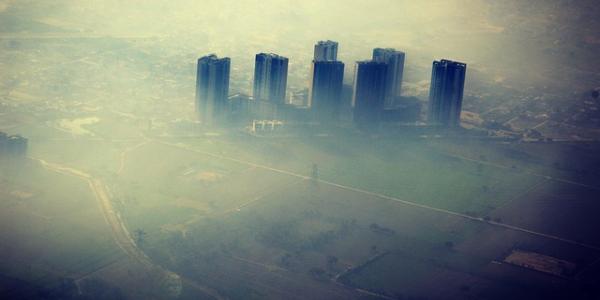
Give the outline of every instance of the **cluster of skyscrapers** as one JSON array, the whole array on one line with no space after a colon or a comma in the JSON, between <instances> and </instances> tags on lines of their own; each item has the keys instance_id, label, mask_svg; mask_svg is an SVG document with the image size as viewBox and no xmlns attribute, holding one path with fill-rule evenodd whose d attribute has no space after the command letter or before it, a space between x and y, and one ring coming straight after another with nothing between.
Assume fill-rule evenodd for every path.
<instances>
[{"instance_id":1,"label":"cluster of skyscrapers","mask_svg":"<svg viewBox=\"0 0 600 300\"><path fill-rule=\"evenodd\" d=\"M298 116L298 112L290 113L296 109L286 101L286 92L288 68L288 58L272 53L258 53L255 58L253 94L244 104L234 103L239 97L229 98L230 58L219 58L213 54L198 59L196 89L196 110L199 120L204 124L215 125L235 112L246 110L254 112L253 116L264 119L285 119L285 116ZM375 127L391 113L401 112L403 108L401 94L404 71L405 53L391 48L374 48L372 59L356 62L354 73L351 102L353 121L358 128L370 129ZM342 101L344 72L345 64L337 59L338 43L333 41L319 41L314 47L314 56L311 64L310 79L307 98L307 108L298 109L305 120L323 125L333 125L339 122ZM450 127L459 127L466 70L466 64L447 60L433 62L428 111L428 122L432 125Z\"/></svg>"}]
</instances>

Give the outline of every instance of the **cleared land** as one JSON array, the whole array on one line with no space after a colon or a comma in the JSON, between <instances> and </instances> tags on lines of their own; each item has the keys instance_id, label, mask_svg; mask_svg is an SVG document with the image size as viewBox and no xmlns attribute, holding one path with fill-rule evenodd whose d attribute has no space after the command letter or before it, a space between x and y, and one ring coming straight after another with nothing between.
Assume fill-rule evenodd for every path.
<instances>
[{"instance_id":1,"label":"cleared land","mask_svg":"<svg viewBox=\"0 0 600 300\"><path fill-rule=\"evenodd\" d=\"M498 299L517 291L532 295L554 295L569 286L569 282L505 265L499 261L515 248L541 249L548 254L578 262L576 269L581 270L598 258L597 251L558 239L516 230L497 217L488 221L478 217L489 211L493 217L495 204L504 209L548 181L533 175L506 168L486 168L477 171L477 164L450 159L441 161L427 158L430 152L422 151L420 168L436 168L430 174L442 177L450 172L481 173L483 178L491 177L506 185L519 181L524 186L499 196L493 206L478 210L466 205L477 200L459 198L460 206L446 206L455 198L422 199L413 195L410 201L419 205L404 203L363 191L361 178L371 170L352 173L351 155L343 162L314 145L311 153L293 144L283 147L250 143L240 147L218 138L162 142L152 141L131 151L132 157L125 165L121 180L130 181L136 188L124 192L125 211L130 204L141 214L127 218L129 224L148 230L148 239L143 248L152 258L186 275L207 283L228 297L303 297L321 295L330 298L422 296L436 298L446 295L450 298L476 297ZM347 182L359 183L356 188L316 181L294 171L309 173L310 162L318 162L321 178L341 178L327 173L332 164L348 169ZM368 174L373 182L409 170L405 167ZM449 214L437 209L425 209L421 204L441 208L462 207L468 214ZM154 167L145 167L144 160L160 150L162 160ZM394 194L395 181L391 179L378 186L382 190ZM407 155L406 160L419 160L412 148L397 156ZM433 182L437 180L419 176L415 166L415 177L406 180ZM462 195L482 197L485 192L479 189ZM228 273L229 267L254 271ZM442 288L434 285L441 280L451 282ZM161 212L157 217L145 219L152 211ZM152 191L148 195L132 193L148 189ZM370 158L374 161L385 160L378 154ZM452 189L450 183L436 187ZM286 295L291 290L305 293ZM554 288L545 287L548 282L554 282ZM177 214L178 207L186 208ZM140 175L142 171L153 175Z\"/></svg>"},{"instance_id":2,"label":"cleared land","mask_svg":"<svg viewBox=\"0 0 600 300\"><path fill-rule=\"evenodd\" d=\"M0 294L6 297L15 299L39 296L40 291L47 293L61 293L60 286L65 279L73 280L76 285L79 280L98 270L123 260L124 255L112 241L110 233L105 230L105 221L85 182L69 176L59 176L31 161L25 161L13 168L3 165L1 176L0 191L2 200L0 239L11 242L2 243L1 254L3 258L1 269L4 278Z\"/></svg>"},{"instance_id":3,"label":"cleared land","mask_svg":"<svg viewBox=\"0 0 600 300\"><path fill-rule=\"evenodd\" d=\"M547 273L558 276L568 276L573 274L576 267L574 263L554 258L549 256L543 255L537 253L514 250L511 254L504 259L505 262L526 268L529 268L538 271Z\"/></svg>"},{"instance_id":4,"label":"cleared land","mask_svg":"<svg viewBox=\"0 0 600 300\"><path fill-rule=\"evenodd\" d=\"M155 264L177 273L184 279L180 298L219 297L236 299L261 298L313 298L346 299L415 297L457 299L472 298L501 299L515 293L527 295L557 295L595 276L599 257L593 230L586 230L586 222L592 222L593 196L595 189L554 179L593 183L589 177L573 177L573 171L554 168L551 163L527 162L515 169L529 149L512 149L509 156L495 144L456 145L439 141L408 139L398 142L377 138L362 137L262 139L235 134L223 134L183 138L162 136L72 137L59 140L38 140L32 146L31 154L87 173L102 181L110 202L139 248ZM575 263L575 282L501 262L516 248ZM95 271L92 278L113 279L135 270L138 283L153 276L127 260ZM579 202L578 221L568 226L554 226L544 221L548 211L556 211L555 219L560 220L559 210ZM119 119L112 125L116 128L139 126L128 119ZM14 197L30 198L28 189L10 190ZM587 195L581 189L590 190L589 198L570 201L569 195ZM319 166L319 180L310 179L312 164ZM108 119L86 127L92 131ZM551 210L540 212L540 204Z\"/></svg>"}]
</instances>

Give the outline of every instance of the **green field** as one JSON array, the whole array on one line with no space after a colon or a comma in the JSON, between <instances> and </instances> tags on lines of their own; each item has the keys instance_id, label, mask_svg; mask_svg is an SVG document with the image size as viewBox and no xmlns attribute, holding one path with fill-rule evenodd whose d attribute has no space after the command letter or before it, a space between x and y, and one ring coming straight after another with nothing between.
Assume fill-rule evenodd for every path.
<instances>
[{"instance_id":1,"label":"green field","mask_svg":"<svg viewBox=\"0 0 600 300\"><path fill-rule=\"evenodd\" d=\"M308 140L297 139L281 140L260 139L243 141L238 144L218 139L209 139L180 141L201 150L294 172L306 175L310 174L312 163L318 164L321 179L399 198L405 200L463 213L485 216L492 210L522 193L542 179L518 170L497 168L449 156L429 146L428 142L416 140L392 141L383 139L371 140L367 138L338 138L334 140L325 138L315 138Z\"/></svg>"},{"instance_id":2,"label":"green field","mask_svg":"<svg viewBox=\"0 0 600 300\"><path fill-rule=\"evenodd\" d=\"M0 239L12 242L3 245L0 252L4 258L0 267L1 273L15 283L4 286L8 289L1 292L16 298L22 297L37 290L52 293L60 293L63 280L75 280L123 258L123 254L113 242L102 215L98 209L97 204L86 183L77 178L58 174L44 169L35 162L26 160L19 162L13 161L3 166L0 173L0 192L2 200ZM22 285L26 283L32 286L25 291Z\"/></svg>"},{"instance_id":3,"label":"green field","mask_svg":"<svg viewBox=\"0 0 600 300\"><path fill-rule=\"evenodd\" d=\"M499 208L518 207L521 198L540 184L553 184L542 174L565 175L546 166L513 168L523 156L494 152L491 145L469 144L469 151L462 151L466 146L411 137L397 141L390 138L344 135L334 137L258 138L236 133L221 132L183 138L157 135L150 131L138 136L107 138L76 137L71 140L42 140L33 144L30 154L88 172L106 182L112 203L140 248L158 265L216 290L221 295L232 299L295 298L327 297L334 299L351 299L424 295L419 290L428 289L427 297L439 298L441 294L458 300L467 295L495 299L485 291L511 292L507 285L494 283L497 279L524 278L524 289L535 291L534 283L547 278L530 281L521 270L504 278L492 262L518 245L535 248L546 244L543 238L492 228L486 224L432 209L442 209L482 219L490 217L499 222L508 212L495 216ZM108 243L109 236L104 232L106 240L96 241L96 235L86 235L79 240L64 239L73 252L44 256L45 260L65 262L83 252L86 256L62 269L65 274L85 268L106 255L123 255L121 251L103 249L97 243ZM74 224L68 222L48 227L58 238ZM81 184L80 193L92 197L84 181L54 173L55 178L70 179ZM96 272L101 279L129 272L122 268L118 271ZM110 125L102 122L85 128L110 132ZM319 181L308 179L314 163L318 166ZM118 120L114 128L137 126L134 122ZM193 287L188 286L180 296L194 299ZM448 281L448 286L433 288L436 280ZM72 189L53 185L58 192ZM586 263L594 256L582 254ZM43 203L36 203L35 210L44 208ZM418 207L401 201L427 206Z\"/></svg>"},{"instance_id":4,"label":"green field","mask_svg":"<svg viewBox=\"0 0 600 300\"><path fill-rule=\"evenodd\" d=\"M313 162L318 165L320 179L433 207L483 217L498 207L511 203L527 190L546 179L511 168L500 168L448 156L426 142L417 140L399 142L352 138L333 141L325 138L265 139L224 135L182 139L168 138L156 139L130 152L123 172L114 179L115 200L131 230L141 229L146 232L141 248L160 264L188 277L209 283L223 294L232 298L283 297L287 291L295 289L339 293L336 297L354 297L351 286L386 295L410 295L432 283L417 275L440 272L455 280L451 290L435 289L431 293L451 293L456 299L475 289L465 282L491 284L485 273L498 251L484 252L478 255L464 251L458 246L480 237L486 225L358 192L268 169L270 168L309 176ZM379 278L382 268L397 268L388 282ZM505 241L499 251L507 251L513 244L512 238ZM229 274L225 270L241 267L249 271ZM377 255L384 257L365 267L361 266ZM343 285L337 286L330 284L338 276ZM398 285L406 287L407 291L395 289ZM348 268L361 270L346 274Z\"/></svg>"}]
</instances>

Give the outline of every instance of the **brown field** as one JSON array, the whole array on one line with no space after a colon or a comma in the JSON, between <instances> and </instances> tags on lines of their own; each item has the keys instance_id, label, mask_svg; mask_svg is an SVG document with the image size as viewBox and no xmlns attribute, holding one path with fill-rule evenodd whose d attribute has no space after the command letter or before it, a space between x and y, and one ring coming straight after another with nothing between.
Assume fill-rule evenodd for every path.
<instances>
[{"instance_id":1,"label":"brown field","mask_svg":"<svg viewBox=\"0 0 600 300\"><path fill-rule=\"evenodd\" d=\"M546 273L558 276L567 276L572 275L576 268L574 263L562 260L552 257L532 252L529 252L514 250L511 254L504 259L504 262Z\"/></svg>"}]
</instances>

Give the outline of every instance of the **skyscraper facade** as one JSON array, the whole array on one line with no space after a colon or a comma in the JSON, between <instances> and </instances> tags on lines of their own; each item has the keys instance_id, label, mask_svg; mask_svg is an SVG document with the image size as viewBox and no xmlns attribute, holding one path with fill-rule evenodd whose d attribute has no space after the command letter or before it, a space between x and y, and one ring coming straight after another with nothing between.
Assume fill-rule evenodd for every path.
<instances>
[{"instance_id":1,"label":"skyscraper facade","mask_svg":"<svg viewBox=\"0 0 600 300\"><path fill-rule=\"evenodd\" d=\"M428 120L430 124L448 127L456 127L460 126L460 116L461 112L466 71L466 64L447 60L433 61L429 100L429 115Z\"/></svg>"},{"instance_id":2,"label":"skyscraper facade","mask_svg":"<svg viewBox=\"0 0 600 300\"><path fill-rule=\"evenodd\" d=\"M396 98L401 96L401 90L403 77L405 57L405 53L391 48L375 48L373 51L373 60L379 62L388 64L388 69L386 77L386 84L385 107L389 108L394 106L394 102Z\"/></svg>"},{"instance_id":3,"label":"skyscraper facade","mask_svg":"<svg viewBox=\"0 0 600 300\"><path fill-rule=\"evenodd\" d=\"M229 81L230 69L230 58L218 58L216 55L212 54L198 59L197 67L196 90L196 112L199 119L203 124L214 125L222 120L227 112L228 104Z\"/></svg>"},{"instance_id":4,"label":"skyscraper facade","mask_svg":"<svg viewBox=\"0 0 600 300\"><path fill-rule=\"evenodd\" d=\"M309 90L309 105L316 120L322 124L336 122L339 116L341 96L343 84L344 68L344 64L339 61L313 61L311 69L311 84Z\"/></svg>"},{"instance_id":5,"label":"skyscraper facade","mask_svg":"<svg viewBox=\"0 0 600 300\"><path fill-rule=\"evenodd\" d=\"M372 129L378 126L384 109L385 95L385 90L387 75L388 64L387 63L369 60L356 62L352 102L354 107L354 121L357 126L362 129Z\"/></svg>"},{"instance_id":6,"label":"skyscraper facade","mask_svg":"<svg viewBox=\"0 0 600 300\"><path fill-rule=\"evenodd\" d=\"M320 41L315 44L314 49L314 61L336 61L337 59L338 43L334 41L326 40L328 41Z\"/></svg>"},{"instance_id":7,"label":"skyscraper facade","mask_svg":"<svg viewBox=\"0 0 600 300\"><path fill-rule=\"evenodd\" d=\"M260 53L256 55L255 62L253 93L253 97L255 101L267 101L276 104L284 104L285 102L287 80L288 62L288 58L274 54Z\"/></svg>"}]
</instances>

